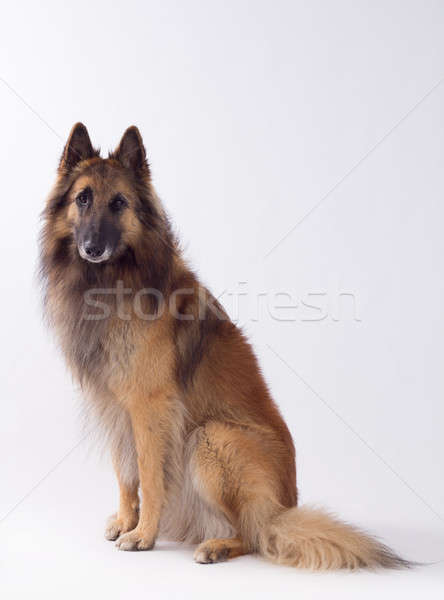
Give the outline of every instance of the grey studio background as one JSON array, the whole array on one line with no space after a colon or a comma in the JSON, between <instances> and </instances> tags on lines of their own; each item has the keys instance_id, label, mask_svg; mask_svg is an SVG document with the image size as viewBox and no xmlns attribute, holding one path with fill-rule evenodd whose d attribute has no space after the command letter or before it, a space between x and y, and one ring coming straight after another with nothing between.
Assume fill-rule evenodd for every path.
<instances>
[{"instance_id":1,"label":"grey studio background","mask_svg":"<svg viewBox=\"0 0 444 600\"><path fill-rule=\"evenodd\" d=\"M129 594L156 598L265 597L287 594L305 598L394 598L441 598L444 586L443 382L443 306L444 3L431 1L167 2L17 2L4 4L0 28L1 176L0 295L2 323L1 366L2 388L0 530L0 588L4 598L123 597ZM38 287L35 280L39 218L69 129L79 119L88 126L94 144L113 149L127 125L137 124L144 137L155 183L180 234L187 255L204 280L250 336L270 386L295 439L301 501L325 506L381 537L405 557L434 564L408 572L311 574L273 565L253 556L207 567L192 563L192 549L161 542L151 553L122 553L103 539L105 518L117 508L117 488L107 455L102 458L80 424L79 395L40 316Z\"/></svg>"}]
</instances>

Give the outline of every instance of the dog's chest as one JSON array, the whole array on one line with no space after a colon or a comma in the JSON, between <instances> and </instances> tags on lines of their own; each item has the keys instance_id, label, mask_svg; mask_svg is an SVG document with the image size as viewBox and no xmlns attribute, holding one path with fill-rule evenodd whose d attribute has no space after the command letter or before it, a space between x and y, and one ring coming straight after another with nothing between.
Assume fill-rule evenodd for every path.
<instances>
[{"instance_id":1,"label":"dog's chest","mask_svg":"<svg viewBox=\"0 0 444 600\"><path fill-rule=\"evenodd\" d=\"M69 363L80 382L87 383L89 387L110 390L118 384L123 382L131 369L135 347L135 337L131 323L120 319L110 319L102 321L80 321L75 327L65 329L62 335L63 346Z\"/></svg>"},{"instance_id":2,"label":"dog's chest","mask_svg":"<svg viewBox=\"0 0 444 600\"><path fill-rule=\"evenodd\" d=\"M127 319L121 318L115 313L98 320L86 318L83 310L68 298L65 303L59 301L53 302L51 296L47 308L56 330L67 361L75 377L81 384L98 393L110 392L119 397L134 393L148 394L171 384L174 368L175 355L170 323L165 317L149 322L135 318Z\"/></svg>"}]
</instances>

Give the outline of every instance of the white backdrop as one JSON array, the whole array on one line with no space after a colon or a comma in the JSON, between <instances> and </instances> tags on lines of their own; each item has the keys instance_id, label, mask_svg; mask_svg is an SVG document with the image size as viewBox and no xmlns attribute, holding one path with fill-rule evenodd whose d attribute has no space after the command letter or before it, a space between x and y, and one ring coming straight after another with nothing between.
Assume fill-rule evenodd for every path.
<instances>
[{"instance_id":1,"label":"white backdrop","mask_svg":"<svg viewBox=\"0 0 444 600\"><path fill-rule=\"evenodd\" d=\"M0 29L1 175L0 295L2 322L1 508L0 585L6 598L123 596L128 593L161 598L268 596L290 592L308 598L393 597L441 597L444 588L443 377L443 258L444 66L444 3L437 1L172 1L115 3L79 0L75 2L15 2L3 7ZM35 278L39 217L68 131L78 119L87 124L94 144L113 149L127 125L137 124L143 134L158 190L201 277L232 311L232 292L247 291L240 299L239 316L259 355L265 376L294 436L302 501L322 504L380 536L408 559L437 563L408 573L310 574L269 564L259 558L244 557L228 563L206 567L192 563L192 549L160 543L152 553L122 553L102 538L105 517L116 509L117 491L108 459L101 460L83 435L78 416L78 397L58 351L42 324ZM274 303L298 308L267 310L256 294L287 293Z\"/></svg>"}]
</instances>

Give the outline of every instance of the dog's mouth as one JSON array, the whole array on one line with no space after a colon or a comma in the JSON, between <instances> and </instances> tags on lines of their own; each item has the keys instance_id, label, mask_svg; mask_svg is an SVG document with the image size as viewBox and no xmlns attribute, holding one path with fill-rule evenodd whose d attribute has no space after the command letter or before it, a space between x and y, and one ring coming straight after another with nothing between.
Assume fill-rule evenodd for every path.
<instances>
[{"instance_id":1,"label":"dog's mouth","mask_svg":"<svg viewBox=\"0 0 444 600\"><path fill-rule=\"evenodd\" d=\"M94 246L78 245L78 251L81 258L91 263L100 263L108 261L112 255L112 249L108 246L101 248Z\"/></svg>"}]
</instances>

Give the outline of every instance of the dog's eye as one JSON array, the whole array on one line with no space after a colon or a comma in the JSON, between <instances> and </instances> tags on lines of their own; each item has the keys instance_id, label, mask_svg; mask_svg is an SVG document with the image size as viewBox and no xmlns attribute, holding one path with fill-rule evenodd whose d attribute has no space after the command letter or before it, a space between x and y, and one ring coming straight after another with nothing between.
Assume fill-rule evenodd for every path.
<instances>
[{"instance_id":1,"label":"dog's eye","mask_svg":"<svg viewBox=\"0 0 444 600\"><path fill-rule=\"evenodd\" d=\"M114 212L119 212L124 209L123 208L127 206L127 203L125 199L121 194L117 194L111 201L109 207L110 205L110 209Z\"/></svg>"},{"instance_id":2,"label":"dog's eye","mask_svg":"<svg viewBox=\"0 0 444 600\"><path fill-rule=\"evenodd\" d=\"M77 196L76 198L76 202L79 207L83 207L87 206L90 202L92 198L92 193L90 188L86 188L80 192Z\"/></svg>"}]
</instances>

